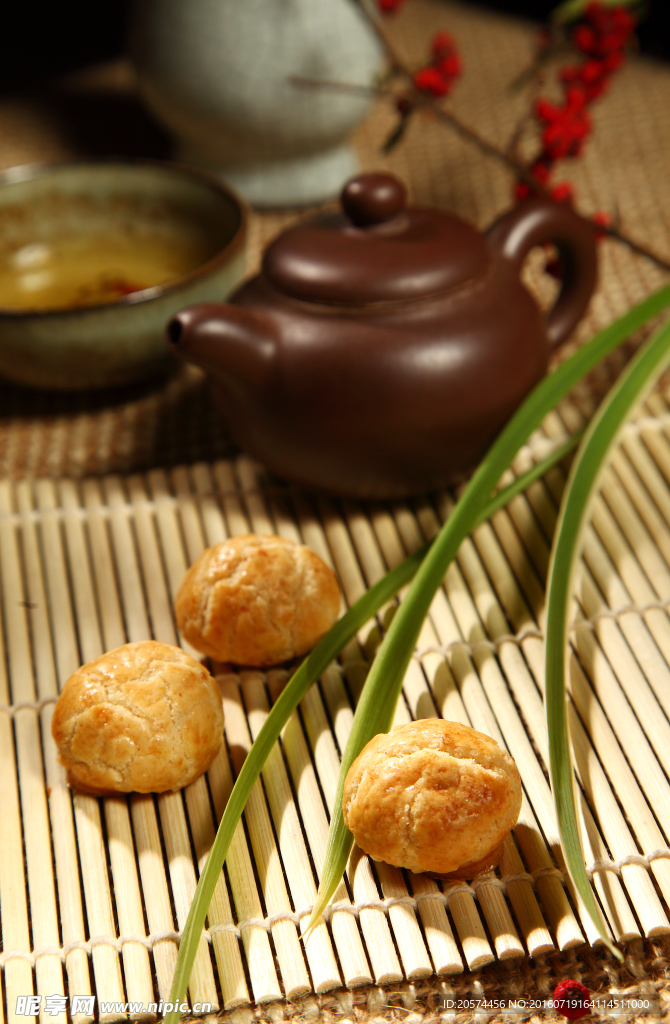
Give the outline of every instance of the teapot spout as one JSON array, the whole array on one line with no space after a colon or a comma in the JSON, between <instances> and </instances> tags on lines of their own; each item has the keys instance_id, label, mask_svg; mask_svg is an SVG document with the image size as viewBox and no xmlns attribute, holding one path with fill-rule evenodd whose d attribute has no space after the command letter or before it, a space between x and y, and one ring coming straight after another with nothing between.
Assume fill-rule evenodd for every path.
<instances>
[{"instance_id":1,"label":"teapot spout","mask_svg":"<svg viewBox=\"0 0 670 1024\"><path fill-rule=\"evenodd\" d=\"M276 340L270 323L262 316L238 306L222 303L202 303L182 309L168 323L167 332L172 348L179 357L218 377L228 377L255 389L264 388L268 380L276 349Z\"/></svg>"}]
</instances>

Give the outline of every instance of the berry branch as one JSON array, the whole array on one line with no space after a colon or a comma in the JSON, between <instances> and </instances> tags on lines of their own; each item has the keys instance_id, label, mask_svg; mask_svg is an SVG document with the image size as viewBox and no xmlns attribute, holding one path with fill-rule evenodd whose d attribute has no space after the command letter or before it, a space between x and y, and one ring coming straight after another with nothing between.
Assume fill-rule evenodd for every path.
<instances>
[{"instance_id":1,"label":"berry branch","mask_svg":"<svg viewBox=\"0 0 670 1024\"><path fill-rule=\"evenodd\" d=\"M574 190L569 182L550 183L557 162L580 155L592 130L589 106L607 91L612 77L624 62L626 48L635 29L636 19L623 5L609 6L594 2L579 5L581 18L571 32L571 44L579 56L578 62L562 67L560 79L564 92L562 103L554 104L541 97L536 99L533 109L520 121L504 151L441 105L440 100L449 95L462 71L462 64L455 40L447 32L438 32L432 40L429 63L417 69L408 67L390 40L381 19L396 12L407 0L355 0L385 49L390 65L386 84L379 87L363 87L296 77L292 80L297 84L347 89L379 95L392 101L399 115L398 123L384 145L387 152L400 141L414 113L421 109L427 110L487 154L506 164L515 174L514 194L518 201L539 194L551 196L555 201L574 202ZM598 237L609 236L656 263L662 269L670 271L670 262L647 246L631 238L614 225L608 213L600 212L589 218ZM566 49L565 36L554 28L553 33L541 33L534 66L529 73L535 75L551 56ZM521 160L518 154L520 140L531 128L539 133L539 150L530 163ZM399 92L396 81L403 83Z\"/></svg>"}]
</instances>

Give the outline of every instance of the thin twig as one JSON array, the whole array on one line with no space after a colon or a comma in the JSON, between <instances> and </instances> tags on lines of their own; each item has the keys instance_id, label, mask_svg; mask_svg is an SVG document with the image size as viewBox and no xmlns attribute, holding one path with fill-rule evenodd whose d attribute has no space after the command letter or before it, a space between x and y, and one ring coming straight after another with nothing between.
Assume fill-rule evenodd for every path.
<instances>
[{"instance_id":1,"label":"thin twig","mask_svg":"<svg viewBox=\"0 0 670 1024\"><path fill-rule=\"evenodd\" d=\"M661 268L670 272L670 262L659 255L648 247L637 242L629 236L610 226L602 226L598 225L595 230L599 233L602 233L624 244L638 254L644 256L654 262Z\"/></svg>"},{"instance_id":2,"label":"thin twig","mask_svg":"<svg viewBox=\"0 0 670 1024\"><path fill-rule=\"evenodd\" d=\"M437 119L453 127L464 137L470 140L484 152L503 162L522 180L536 190L537 182L526 166L514 157L487 140L477 131L462 121L454 114L437 105L432 99L428 99L423 105L429 109Z\"/></svg>"}]
</instances>

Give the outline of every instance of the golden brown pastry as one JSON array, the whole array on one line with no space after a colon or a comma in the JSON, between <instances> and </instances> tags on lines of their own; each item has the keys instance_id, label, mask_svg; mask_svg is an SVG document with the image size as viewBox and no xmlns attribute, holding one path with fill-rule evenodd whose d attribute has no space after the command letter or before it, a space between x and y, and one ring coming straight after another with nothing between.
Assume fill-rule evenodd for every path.
<instances>
[{"instance_id":1,"label":"golden brown pastry","mask_svg":"<svg viewBox=\"0 0 670 1024\"><path fill-rule=\"evenodd\" d=\"M211 765L223 740L223 714L220 690L208 670L178 647L149 640L124 645L81 667L66 682L55 707L51 730L72 787L96 795L117 792L155 792L176 791L196 779Z\"/></svg>"},{"instance_id":2,"label":"golden brown pastry","mask_svg":"<svg viewBox=\"0 0 670 1024\"><path fill-rule=\"evenodd\" d=\"M278 664L309 651L336 621L339 612L340 592L335 574L310 548L276 536L259 536L250 534L233 538L207 549L190 568L179 589L174 608L177 624L185 639L199 651L216 660L240 665L265 666Z\"/></svg>"},{"instance_id":3,"label":"golden brown pastry","mask_svg":"<svg viewBox=\"0 0 670 1024\"><path fill-rule=\"evenodd\" d=\"M347 773L343 797L343 820L358 844L371 858L413 871L468 878L498 865L502 842L516 822L521 808L522 791L519 774L513 759L491 738L459 723L426 718L394 729L390 733L377 735L366 745Z\"/></svg>"}]
</instances>

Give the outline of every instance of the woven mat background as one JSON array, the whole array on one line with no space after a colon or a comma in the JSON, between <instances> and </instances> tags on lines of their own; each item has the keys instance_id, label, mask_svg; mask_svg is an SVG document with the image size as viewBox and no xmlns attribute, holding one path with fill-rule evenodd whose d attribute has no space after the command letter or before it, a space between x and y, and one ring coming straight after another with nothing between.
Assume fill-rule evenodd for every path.
<instances>
[{"instance_id":1,"label":"woven mat background","mask_svg":"<svg viewBox=\"0 0 670 1024\"><path fill-rule=\"evenodd\" d=\"M200 372L185 367L168 378L94 395L45 394L0 383L0 477L16 480L29 477L74 477L130 472L220 458L234 453L234 446L210 404ZM632 57L594 113L595 130L584 157L559 176L575 183L581 211L606 210L617 217L623 230L670 259L670 67ZM439 1015L443 999L459 995L549 996L560 977L577 978L594 990L646 985L659 989L666 1006L670 941L630 944L623 967L603 950L579 949L541 959L504 962L445 981L433 980L388 991L374 988L313 998L307 1003L286 1008L287 1016L321 1019L431 1021ZM136 103L130 70L121 64L89 71L61 84L50 94L0 100L0 167L33 161L117 154L169 156L169 141ZM453 110L490 140L503 147L528 104L528 93L509 94L508 84L529 61L535 27L469 5L428 0L412 0L389 24L400 51L410 60L421 63L433 32L443 27L458 37L466 72L453 97ZM401 144L387 159L379 151L394 122L393 112L382 104L374 106L354 137L363 168L389 168L407 180L413 200L448 208L484 227L510 203L512 178L506 168L428 117L415 120ZM662 283L665 275L649 261L608 240L601 246L601 280L591 310L572 346ZM265 243L296 216L297 210L253 215L248 249L248 270L254 271ZM588 411L627 355L623 350L585 384L574 399ZM271 1009L258 1007L254 1017L271 1020Z\"/></svg>"}]
</instances>

